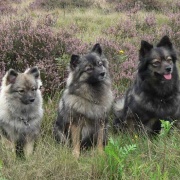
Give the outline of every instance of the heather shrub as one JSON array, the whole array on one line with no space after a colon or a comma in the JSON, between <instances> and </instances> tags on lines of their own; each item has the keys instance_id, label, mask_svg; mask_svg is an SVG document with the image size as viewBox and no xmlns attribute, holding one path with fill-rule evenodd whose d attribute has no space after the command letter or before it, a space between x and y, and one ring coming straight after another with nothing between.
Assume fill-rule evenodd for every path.
<instances>
[{"instance_id":1,"label":"heather shrub","mask_svg":"<svg viewBox=\"0 0 180 180\"><path fill-rule=\"evenodd\" d=\"M143 0L143 2L144 6L147 11L155 10L160 11L158 10L162 10L162 8L166 5L164 1L164 3L159 1L160 0Z\"/></svg>"},{"instance_id":2,"label":"heather shrub","mask_svg":"<svg viewBox=\"0 0 180 180\"><path fill-rule=\"evenodd\" d=\"M9 3L9 1L6 1L0 0L0 15L6 15L10 14L17 13L17 9L12 7Z\"/></svg>"},{"instance_id":3,"label":"heather shrub","mask_svg":"<svg viewBox=\"0 0 180 180\"><path fill-rule=\"evenodd\" d=\"M5 70L13 68L19 71L24 71L28 67L34 66L36 65L40 67L42 72L43 81L45 86L45 93L50 93L48 87L54 83L50 77L53 76L59 77L58 74L58 70L55 65L53 56L59 56L64 52L58 48L62 48L61 43L51 30L47 28L37 27L33 26L31 19L24 19L24 20L8 22L3 23L0 29L0 56L1 62L5 64ZM58 85L61 80L60 78L59 80Z\"/></svg>"},{"instance_id":4,"label":"heather shrub","mask_svg":"<svg viewBox=\"0 0 180 180\"><path fill-rule=\"evenodd\" d=\"M69 8L74 7L88 7L92 5L94 1L88 0L69 0L71 1L63 0L59 1L55 0L36 0L30 4L29 7L32 9L37 9L41 8L43 9L50 10L56 8L64 8L71 7Z\"/></svg>"},{"instance_id":5,"label":"heather shrub","mask_svg":"<svg viewBox=\"0 0 180 180\"><path fill-rule=\"evenodd\" d=\"M22 0L6 0L6 4L7 2L12 3L18 4L22 3Z\"/></svg>"},{"instance_id":6,"label":"heather shrub","mask_svg":"<svg viewBox=\"0 0 180 180\"><path fill-rule=\"evenodd\" d=\"M117 23L110 27L105 31L104 30L104 34L111 35L117 40L119 40L125 38L131 38L136 36L137 34L136 28L136 24L129 18L126 19L120 18Z\"/></svg>"},{"instance_id":7,"label":"heather shrub","mask_svg":"<svg viewBox=\"0 0 180 180\"><path fill-rule=\"evenodd\" d=\"M146 16L145 21L148 27L156 26L156 18L154 14L149 14L151 15Z\"/></svg>"},{"instance_id":8,"label":"heather shrub","mask_svg":"<svg viewBox=\"0 0 180 180\"><path fill-rule=\"evenodd\" d=\"M125 0L119 3L119 1L115 6L115 11L120 12L124 11L132 13L135 13L144 8L145 6L143 2L139 1L130 0L126 1Z\"/></svg>"},{"instance_id":9,"label":"heather shrub","mask_svg":"<svg viewBox=\"0 0 180 180\"><path fill-rule=\"evenodd\" d=\"M138 13L135 17L131 16L132 22L133 20L136 27L136 31L139 33L137 33L138 37L142 35L141 34L147 33L151 35L152 35L152 32L154 35L157 28L157 19L155 15L155 13L151 13L153 12L146 14L144 17L138 18Z\"/></svg>"},{"instance_id":10,"label":"heather shrub","mask_svg":"<svg viewBox=\"0 0 180 180\"><path fill-rule=\"evenodd\" d=\"M60 91L64 86L64 79L66 72L67 61L70 54L75 53L84 53L87 49L86 45L84 45L82 41L76 38L74 38L73 34L68 33L68 30L61 30L55 34L52 29L45 25L37 23L39 25L35 25L30 17L25 19L16 21L8 21L1 24L0 29L0 73L1 71L0 78L2 78L2 74L9 69L13 68L19 71L24 71L27 67L36 66L40 67L42 79L44 87L44 92L46 97L52 97L56 91Z\"/></svg>"},{"instance_id":11,"label":"heather shrub","mask_svg":"<svg viewBox=\"0 0 180 180\"><path fill-rule=\"evenodd\" d=\"M64 30L63 30L57 35L61 35L59 36L63 39L62 40L64 43L65 52L68 54L82 54L86 52L88 47L88 44L87 43L83 43L82 40L78 39L79 38L74 38L73 35L74 33L70 31Z\"/></svg>"},{"instance_id":12,"label":"heather shrub","mask_svg":"<svg viewBox=\"0 0 180 180\"><path fill-rule=\"evenodd\" d=\"M177 0L170 0L172 1L166 0L162 1L158 0L145 0L141 1L133 0L105 0L108 2L115 5L113 7L115 11L120 12L126 12L135 13L141 10L148 11L157 11L164 12L166 11L179 12L180 8L180 2Z\"/></svg>"},{"instance_id":13,"label":"heather shrub","mask_svg":"<svg viewBox=\"0 0 180 180\"><path fill-rule=\"evenodd\" d=\"M143 9L148 11L155 10L159 10L157 11L161 10L162 7L166 5L165 3L161 2L160 2L157 0L146 0L142 1L130 0L107 0L107 2L116 4L114 9L118 12L126 11L130 11L132 13L136 13L138 11Z\"/></svg>"},{"instance_id":14,"label":"heather shrub","mask_svg":"<svg viewBox=\"0 0 180 180\"><path fill-rule=\"evenodd\" d=\"M173 13L179 13L180 9L180 1L178 0L174 0L172 1L168 1L167 0L166 5L163 9L163 12L167 12L168 14L169 11Z\"/></svg>"},{"instance_id":15,"label":"heather shrub","mask_svg":"<svg viewBox=\"0 0 180 180\"><path fill-rule=\"evenodd\" d=\"M169 17L169 24L168 28L169 26L167 33L171 38L172 36L173 42L175 42L176 47L179 48L180 51L180 13L173 13L168 15ZM165 29L164 26L163 28ZM180 6L180 3L179 4Z\"/></svg>"},{"instance_id":16,"label":"heather shrub","mask_svg":"<svg viewBox=\"0 0 180 180\"><path fill-rule=\"evenodd\" d=\"M120 49L120 47L119 43L113 40L111 40L107 38L101 38L97 39L97 43L98 41L103 47L103 51L104 51L107 58L111 60L114 60Z\"/></svg>"},{"instance_id":17,"label":"heather shrub","mask_svg":"<svg viewBox=\"0 0 180 180\"><path fill-rule=\"evenodd\" d=\"M135 46L131 43L124 43L120 41L118 42L114 40L111 40L107 38L99 38L97 41L102 45L103 49L104 52L109 61L109 65L110 73L112 80L113 84L113 88L115 96L118 96L125 91L126 87L129 86L129 85L134 77L134 73L136 69L137 65L138 54L137 47Z\"/></svg>"}]
</instances>

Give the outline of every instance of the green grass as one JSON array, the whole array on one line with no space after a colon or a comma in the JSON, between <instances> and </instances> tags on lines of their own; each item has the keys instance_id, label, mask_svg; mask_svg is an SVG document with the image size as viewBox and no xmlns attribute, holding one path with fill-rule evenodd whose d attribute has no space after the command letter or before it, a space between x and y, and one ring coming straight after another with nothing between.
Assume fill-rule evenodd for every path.
<instances>
[{"instance_id":1,"label":"green grass","mask_svg":"<svg viewBox=\"0 0 180 180\"><path fill-rule=\"evenodd\" d=\"M73 157L71 153L71 148L62 146L56 143L51 135L52 125L55 116L54 109L51 102L45 105L46 110L49 106L49 112L46 111L44 119L47 121L42 129L42 135L38 142L38 144L35 153L30 158L25 161L21 160L15 160L14 154L3 147L0 147L1 151L0 158L2 161L2 168L1 172L3 177L7 179L19 180L20 178L24 180L39 179L39 180L80 179L100 179L104 180L115 179L124 179L128 180L133 179L146 179L144 180L153 179L178 179L180 175L180 164L179 160L180 156L180 146L179 141L180 135L178 131L174 130L170 136L167 135L158 137L155 139L149 139L145 136L122 134L118 135L110 135L110 141L103 155L98 154L96 149L82 152L80 157L78 160Z\"/></svg>"},{"instance_id":2,"label":"green grass","mask_svg":"<svg viewBox=\"0 0 180 180\"><path fill-rule=\"evenodd\" d=\"M79 159L75 159L72 155L70 147L64 147L61 145L56 143L52 136L52 126L56 116L56 110L58 103L59 94L54 100L50 100L44 104L45 112L43 121L41 137L39 139L35 153L30 158L25 161L21 160L16 160L13 153L9 150L7 151L4 146L0 146L1 151L0 158L3 161L1 173L3 178L17 180L21 179L26 180L44 180L75 179L79 180L90 179L100 179L104 180L117 179L127 179L125 180L138 179L152 180L178 179L180 175L179 167L180 169L180 145L179 141L180 135L177 130L172 131L170 135L166 134L158 137L155 139L150 139L145 136L141 136L136 134L132 135L126 134L113 135L110 129L110 142L106 148L103 155L98 154L96 148L88 151L83 151ZM136 147L131 149L131 147Z\"/></svg>"}]
</instances>

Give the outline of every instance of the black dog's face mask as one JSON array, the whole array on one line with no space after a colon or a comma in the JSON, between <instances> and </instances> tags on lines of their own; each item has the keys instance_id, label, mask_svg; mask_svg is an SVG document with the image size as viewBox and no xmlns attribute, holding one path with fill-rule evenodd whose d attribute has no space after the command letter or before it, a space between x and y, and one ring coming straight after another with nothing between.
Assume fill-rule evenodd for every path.
<instances>
[{"instance_id":1,"label":"black dog's face mask","mask_svg":"<svg viewBox=\"0 0 180 180\"><path fill-rule=\"evenodd\" d=\"M157 53L156 51L156 57L153 58L149 63L148 67L149 69L152 73L152 75L153 75L166 80L170 80L172 79L173 67L173 63L172 58L166 50L161 49L158 49ZM154 53L155 55L155 52ZM162 53L159 53L160 52Z\"/></svg>"},{"instance_id":2,"label":"black dog's face mask","mask_svg":"<svg viewBox=\"0 0 180 180\"><path fill-rule=\"evenodd\" d=\"M164 36L157 45L156 47L152 47L154 46L148 43L149 42L143 41L141 43L141 47L139 55L140 59L139 72L141 74L142 78L143 79L147 78L144 76L147 76L155 78L162 80L170 80L174 77L172 75L176 60L176 55L174 50L172 46L172 44L167 36Z\"/></svg>"}]
</instances>

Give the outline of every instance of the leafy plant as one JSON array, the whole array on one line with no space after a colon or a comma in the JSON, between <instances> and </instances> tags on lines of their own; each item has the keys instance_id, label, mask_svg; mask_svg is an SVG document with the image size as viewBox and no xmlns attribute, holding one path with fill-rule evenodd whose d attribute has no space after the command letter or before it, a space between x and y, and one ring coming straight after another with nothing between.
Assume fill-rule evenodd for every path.
<instances>
[{"instance_id":1,"label":"leafy plant","mask_svg":"<svg viewBox=\"0 0 180 180\"><path fill-rule=\"evenodd\" d=\"M159 120L161 121L161 127L162 129L160 135L161 137L165 137L169 134L170 130L172 127L174 123L174 121L172 122L163 120Z\"/></svg>"},{"instance_id":2,"label":"leafy plant","mask_svg":"<svg viewBox=\"0 0 180 180\"><path fill-rule=\"evenodd\" d=\"M162 173L166 172L165 171L165 167L167 166L166 157L167 159L167 138L166 138L169 133L171 128L172 128L174 122L167 121L163 120L161 120L161 125L162 129L160 134L160 138L161 137L163 138L164 148L163 158Z\"/></svg>"},{"instance_id":3,"label":"leafy plant","mask_svg":"<svg viewBox=\"0 0 180 180\"><path fill-rule=\"evenodd\" d=\"M113 174L118 174L118 177L115 178L121 178L122 176L125 165L125 163L130 153L136 150L137 147L136 144L128 145L123 146L125 147L120 147L120 145L118 141L113 140L113 138L110 138L109 141L108 145L105 148L105 152L107 156L108 168L110 172L110 177L113 177Z\"/></svg>"}]
</instances>

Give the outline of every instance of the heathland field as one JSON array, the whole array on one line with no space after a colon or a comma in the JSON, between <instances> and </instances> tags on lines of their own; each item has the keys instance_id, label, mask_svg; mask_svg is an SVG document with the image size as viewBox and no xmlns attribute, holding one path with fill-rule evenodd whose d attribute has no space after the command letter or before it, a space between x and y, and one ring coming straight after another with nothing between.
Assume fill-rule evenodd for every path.
<instances>
[{"instance_id":1,"label":"heathland field","mask_svg":"<svg viewBox=\"0 0 180 180\"><path fill-rule=\"evenodd\" d=\"M131 136L127 134L113 135L110 127L109 143L105 150L103 155L99 155L95 149L83 152L78 160L73 157L69 147L64 147L56 143L52 136L52 124L56 117L58 102L64 87L67 74L67 65L70 59L71 54L82 54L88 52L97 41L102 45L104 53L108 58L110 67L110 71L113 84L113 90L115 98L122 95L131 83L136 72L138 61L138 52L140 45L142 39L152 43L158 42L162 36L167 35L170 37L179 54L180 50L180 4L179 0L145 0L141 1L129 0L22 0L0 0L0 81L8 68L13 68L19 71L23 71L30 66L37 65L41 70L43 85L44 106L45 112L42 126L41 137L38 142L34 155L25 161L15 159L13 153L7 150L0 144L0 180L61 180L65 179L69 180L74 179L80 180L91 179L97 179L108 180L112 179L147 180L178 180L180 176L180 133L176 130L172 131L170 135L167 135L168 127L155 139L149 139L145 136L141 136L137 135ZM111 125L112 116L109 124Z\"/></svg>"}]
</instances>

